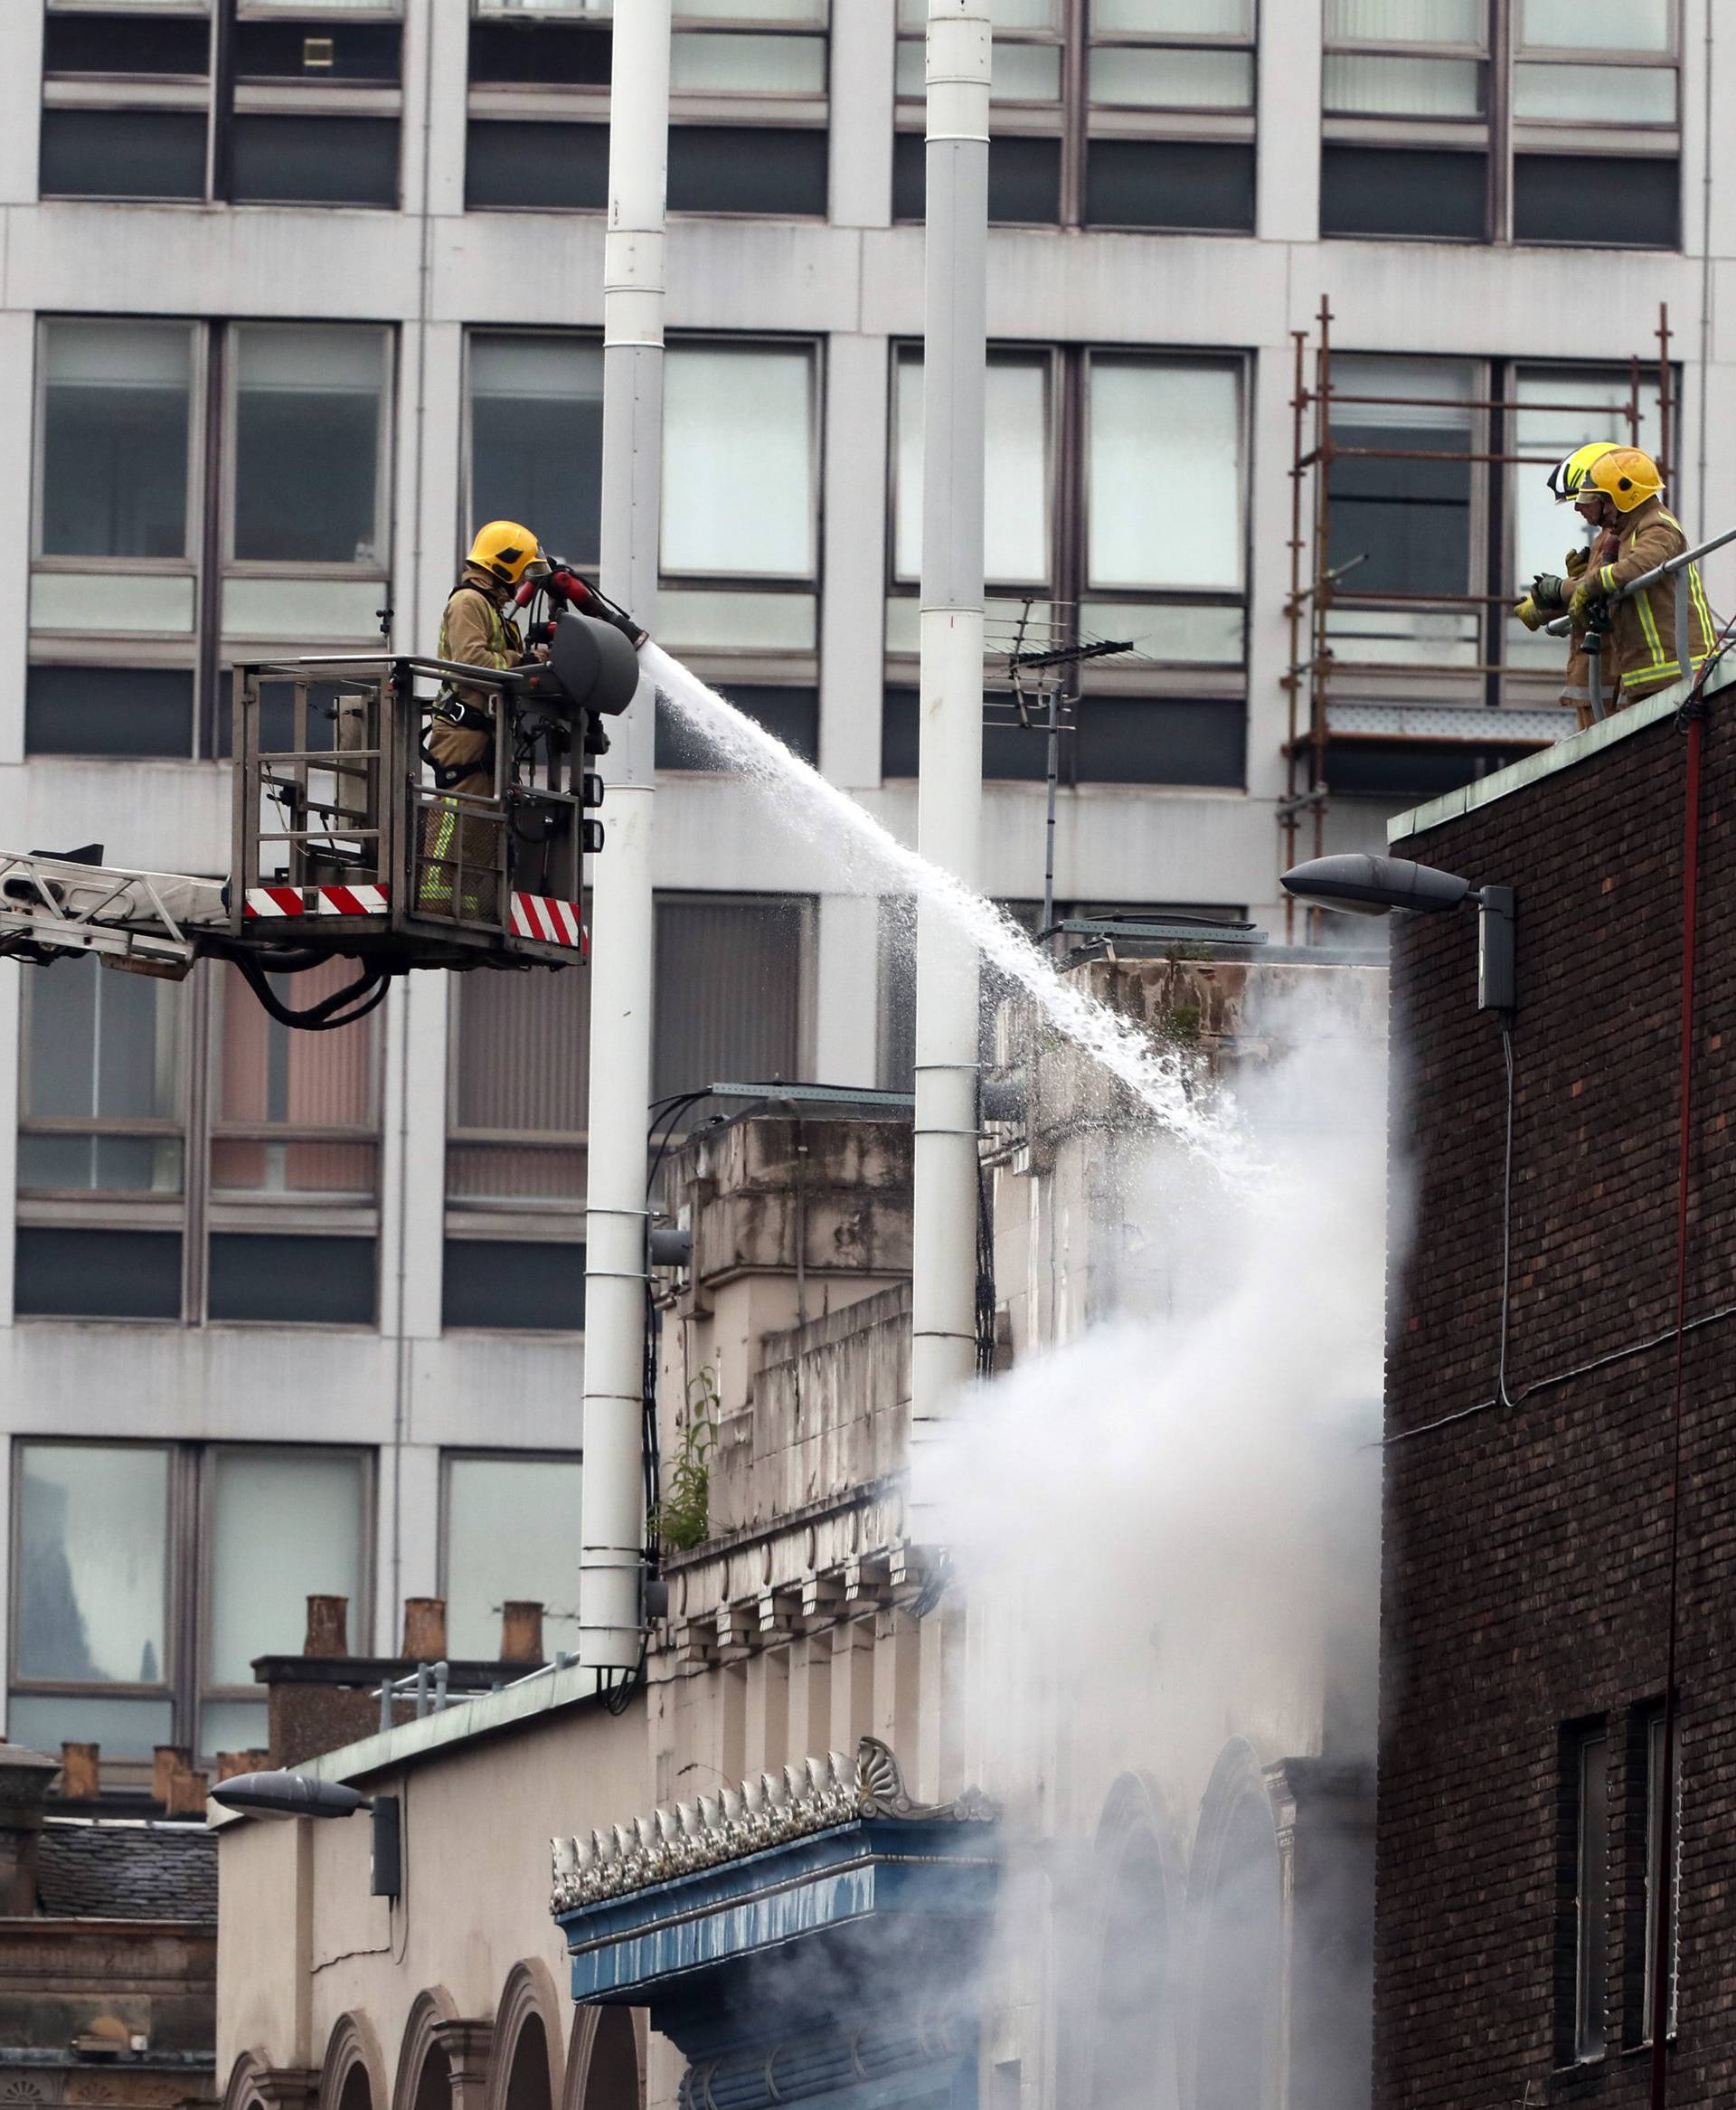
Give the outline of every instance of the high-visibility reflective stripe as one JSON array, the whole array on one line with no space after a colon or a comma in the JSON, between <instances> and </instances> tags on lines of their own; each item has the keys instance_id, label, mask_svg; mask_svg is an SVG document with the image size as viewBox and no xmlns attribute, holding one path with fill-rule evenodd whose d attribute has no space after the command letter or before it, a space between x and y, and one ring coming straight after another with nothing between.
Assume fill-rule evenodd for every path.
<instances>
[{"instance_id":1,"label":"high-visibility reflective stripe","mask_svg":"<svg viewBox=\"0 0 1736 2110\"><path fill-rule=\"evenodd\" d=\"M1650 657L1648 673L1661 672L1665 666L1665 651L1651 609L1649 590L1631 596L1637 609Z\"/></svg>"},{"instance_id":2,"label":"high-visibility reflective stripe","mask_svg":"<svg viewBox=\"0 0 1736 2110\"><path fill-rule=\"evenodd\" d=\"M439 806L432 840L425 861L428 867L422 890L425 900L450 900L453 890L453 879L447 858L457 828L457 809L448 800Z\"/></svg>"}]
</instances>

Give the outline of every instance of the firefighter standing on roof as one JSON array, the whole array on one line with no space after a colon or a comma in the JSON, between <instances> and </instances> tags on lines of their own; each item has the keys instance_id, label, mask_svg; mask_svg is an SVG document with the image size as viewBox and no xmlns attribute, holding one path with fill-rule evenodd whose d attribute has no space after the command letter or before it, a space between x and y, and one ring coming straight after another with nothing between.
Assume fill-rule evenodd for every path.
<instances>
[{"instance_id":1,"label":"firefighter standing on roof","mask_svg":"<svg viewBox=\"0 0 1736 2110\"><path fill-rule=\"evenodd\" d=\"M436 702L426 749L441 798L430 807L424 834L424 870L419 900L424 908L452 913L456 890L459 914L491 918L499 912L495 875L504 822L465 808L463 801L491 799L494 793L497 695L487 689L449 683ZM524 635L505 611L521 581L549 572L536 536L518 523L496 521L478 529L461 576L447 602L438 645L439 658L499 671L518 666L525 657Z\"/></svg>"},{"instance_id":2,"label":"firefighter standing on roof","mask_svg":"<svg viewBox=\"0 0 1736 2110\"><path fill-rule=\"evenodd\" d=\"M1581 730L1592 720L1582 639L1593 628L1607 637L1608 708L1618 709L1697 670L1712 648L1713 626L1698 566L1691 565L1636 593L1616 600L1623 588L1687 549L1686 533L1662 504L1663 482L1656 461L1640 449L1601 441L1581 449L1556 467L1549 479L1560 503L1573 505L1597 535L1580 564L1569 558L1569 577L1540 574L1514 612L1533 630L1565 610L1572 620L1572 651L1562 701L1575 705ZM1687 592L1690 668L1680 667L1676 656L1677 595Z\"/></svg>"}]
</instances>

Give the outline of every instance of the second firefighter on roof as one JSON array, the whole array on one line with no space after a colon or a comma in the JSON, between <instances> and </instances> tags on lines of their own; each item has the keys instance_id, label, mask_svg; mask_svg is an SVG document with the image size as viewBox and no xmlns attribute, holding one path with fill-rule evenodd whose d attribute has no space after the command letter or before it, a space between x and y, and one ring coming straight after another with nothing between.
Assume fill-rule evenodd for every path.
<instances>
[{"instance_id":1,"label":"second firefighter on roof","mask_svg":"<svg viewBox=\"0 0 1736 2110\"><path fill-rule=\"evenodd\" d=\"M1590 547L1568 554L1564 575L1540 573L1514 611L1528 629L1537 629L1565 612L1572 621L1568 670L1561 701L1575 707L1581 730L1593 717L1585 638L1591 632L1607 639L1604 682L1608 709L1618 709L1697 670L1712 648L1713 627L1698 566L1692 564L1637 592L1624 595L1623 588L1687 550L1686 533L1663 503L1663 480L1656 460L1639 449L1606 441L1588 443L1556 465L1548 480L1559 505L1572 506L1593 532ZM1688 594L1689 668L1677 663L1677 596Z\"/></svg>"}]
</instances>

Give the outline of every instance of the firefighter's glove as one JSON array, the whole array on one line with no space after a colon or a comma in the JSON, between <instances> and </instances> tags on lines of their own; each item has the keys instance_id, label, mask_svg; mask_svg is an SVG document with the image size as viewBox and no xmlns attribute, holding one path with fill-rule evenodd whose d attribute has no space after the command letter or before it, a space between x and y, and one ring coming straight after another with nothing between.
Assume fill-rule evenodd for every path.
<instances>
[{"instance_id":1,"label":"firefighter's glove","mask_svg":"<svg viewBox=\"0 0 1736 2110\"><path fill-rule=\"evenodd\" d=\"M1530 597L1538 606L1558 613L1567 603L1571 590L1567 580L1559 575L1541 572L1535 575L1532 583Z\"/></svg>"},{"instance_id":2,"label":"firefighter's glove","mask_svg":"<svg viewBox=\"0 0 1736 2110\"><path fill-rule=\"evenodd\" d=\"M1584 571L1590 560L1590 550L1582 547L1569 552L1564 561L1564 567L1569 578L1578 578Z\"/></svg>"},{"instance_id":3,"label":"firefighter's glove","mask_svg":"<svg viewBox=\"0 0 1736 2110\"><path fill-rule=\"evenodd\" d=\"M1593 577L1584 577L1576 585L1567 607L1571 623L1575 629L1583 629L1590 626L1595 614L1600 613L1605 596Z\"/></svg>"},{"instance_id":4,"label":"firefighter's glove","mask_svg":"<svg viewBox=\"0 0 1736 2110\"><path fill-rule=\"evenodd\" d=\"M1529 631L1536 631L1543 628L1551 619L1549 610L1539 608L1533 595L1527 595L1514 605L1513 613Z\"/></svg>"}]
</instances>

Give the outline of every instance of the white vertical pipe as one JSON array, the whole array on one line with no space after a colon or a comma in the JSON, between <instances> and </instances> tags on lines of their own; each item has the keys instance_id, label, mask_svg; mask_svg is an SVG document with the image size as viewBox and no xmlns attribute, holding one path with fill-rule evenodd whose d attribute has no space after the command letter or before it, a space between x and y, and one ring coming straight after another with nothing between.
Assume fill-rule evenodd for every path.
<instances>
[{"instance_id":1,"label":"white vertical pipe","mask_svg":"<svg viewBox=\"0 0 1736 2110\"><path fill-rule=\"evenodd\" d=\"M924 856L974 886L977 877L982 761L984 602L984 498L990 0L929 0L927 43L928 114L919 847ZM978 963L974 948L920 906L918 924L911 1443L919 1449L952 1397L974 1377L977 1168Z\"/></svg>"},{"instance_id":2,"label":"white vertical pipe","mask_svg":"<svg viewBox=\"0 0 1736 2110\"><path fill-rule=\"evenodd\" d=\"M655 782L655 695L644 678L632 706L609 727L611 749L604 762L606 846L592 864L592 934L580 1658L588 1668L632 1670L640 1656L645 1505L642 1478L642 1374L646 1302L646 1132L651 1088L653 970L652 837ZM642 628L655 628L660 535L665 208L672 0L633 0L614 14L609 217L605 257L601 582L604 592L631 611Z\"/></svg>"}]
</instances>

